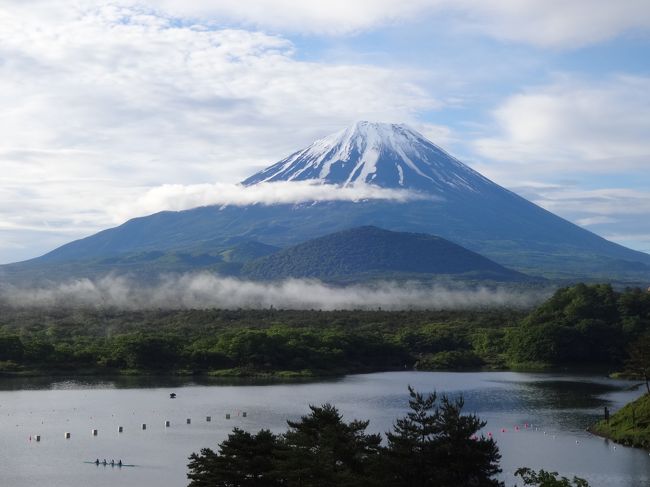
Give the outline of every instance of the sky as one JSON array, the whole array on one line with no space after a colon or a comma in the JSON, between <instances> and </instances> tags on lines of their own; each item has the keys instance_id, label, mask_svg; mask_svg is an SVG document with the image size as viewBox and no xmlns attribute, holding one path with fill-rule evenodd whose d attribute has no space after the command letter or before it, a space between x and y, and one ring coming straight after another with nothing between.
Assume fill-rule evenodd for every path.
<instances>
[{"instance_id":1,"label":"sky","mask_svg":"<svg viewBox=\"0 0 650 487\"><path fill-rule=\"evenodd\" d=\"M650 252L650 4L645 0L305 0L115 0L0 0L0 264L33 258L67 242L157 211L199 205L210 192L234 191L233 184L318 139L360 120L406 123L495 182L596 233L634 249Z\"/></svg>"}]
</instances>

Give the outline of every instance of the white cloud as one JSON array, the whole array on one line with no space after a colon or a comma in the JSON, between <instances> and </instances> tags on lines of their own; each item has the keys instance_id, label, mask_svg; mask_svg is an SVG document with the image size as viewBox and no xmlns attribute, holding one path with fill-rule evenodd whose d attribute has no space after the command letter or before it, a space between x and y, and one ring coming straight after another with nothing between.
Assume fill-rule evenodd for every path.
<instances>
[{"instance_id":1,"label":"white cloud","mask_svg":"<svg viewBox=\"0 0 650 487\"><path fill-rule=\"evenodd\" d=\"M647 32L650 27L650 4L645 0L516 0L367 0L360 1L338 0L300 0L113 0L111 4L143 9L147 8L183 18L194 19L199 23L210 22L219 25L229 24L260 28L267 31L327 35L347 35L392 24L401 24L423 19L442 27L450 24L460 30L461 36L472 32L502 40L526 43L544 47L574 48L604 41L628 32ZM67 11L82 6L106 4L97 0L60 0L55 3L45 0L4 0L13 10L36 11L53 20L68 16ZM156 25L156 19L146 18L149 23Z\"/></svg>"},{"instance_id":2,"label":"white cloud","mask_svg":"<svg viewBox=\"0 0 650 487\"><path fill-rule=\"evenodd\" d=\"M279 204L293 204L318 201L354 201L376 199L403 202L420 199L431 199L432 196L408 190L380 188L372 185L362 184L343 187L329 184L318 184L307 181L291 181L289 182L279 182L261 183L248 187L237 184L220 183L210 184L185 185L169 184L147 190L144 194L129 204L116 207L114 213L115 220L120 222L133 217L145 215L165 210L178 211L203 206L215 205L226 206L242 206L254 204L270 205Z\"/></svg>"},{"instance_id":3,"label":"white cloud","mask_svg":"<svg viewBox=\"0 0 650 487\"><path fill-rule=\"evenodd\" d=\"M0 175L0 229L56 234L59 242L91 233L114 223L114 208L121 203L128 206L148 188L172 182L187 185L211 181L235 182L322 136L360 118L380 120L410 121L419 109L436 107L436 102L416 83L420 74L365 65L315 63L298 60L292 44L283 37L241 30L215 29L201 22L190 23L145 9L112 5L93 7L91 2L69 2L69 8L54 8L50 2L6 3L0 4L0 116ZM0 262L10 260L10 247L0 248ZM33 242L34 255L44 250Z\"/></svg>"},{"instance_id":4,"label":"white cloud","mask_svg":"<svg viewBox=\"0 0 650 487\"><path fill-rule=\"evenodd\" d=\"M650 77L618 76L599 83L565 79L549 86L534 88L507 98L493 113L497 133L475 140L475 148L480 154L493 160L528 164L531 171L553 171L570 168L582 165L580 169L607 172L650 167L650 116ZM535 168L528 163L539 163Z\"/></svg>"},{"instance_id":5,"label":"white cloud","mask_svg":"<svg viewBox=\"0 0 650 487\"><path fill-rule=\"evenodd\" d=\"M325 4L320 0L221 0L217 2L210 0L161 0L157 3L163 8L181 15L210 16L218 20L225 19L242 22L268 29L335 35L347 34L388 24L403 23L424 16L443 22L451 22L464 31L471 30L502 40L522 42L549 47L577 47L603 41L629 31L650 29L650 4L645 0L570 0L443 0L330 0Z\"/></svg>"}]
</instances>

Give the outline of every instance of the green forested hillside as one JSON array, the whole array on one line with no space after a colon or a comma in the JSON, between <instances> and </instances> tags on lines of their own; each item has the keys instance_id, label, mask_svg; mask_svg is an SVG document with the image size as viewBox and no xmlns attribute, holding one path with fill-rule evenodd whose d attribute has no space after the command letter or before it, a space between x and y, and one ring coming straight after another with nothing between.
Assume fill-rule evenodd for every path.
<instances>
[{"instance_id":1,"label":"green forested hillside","mask_svg":"<svg viewBox=\"0 0 650 487\"><path fill-rule=\"evenodd\" d=\"M526 276L506 268L482 256L442 238L431 235L388 231L370 225L339 232L305 242L248 263L243 267L242 274L253 279L274 279L292 277L304 277L325 280L350 280L363 276L400 275L449 275L500 281L512 281L525 280Z\"/></svg>"}]
</instances>

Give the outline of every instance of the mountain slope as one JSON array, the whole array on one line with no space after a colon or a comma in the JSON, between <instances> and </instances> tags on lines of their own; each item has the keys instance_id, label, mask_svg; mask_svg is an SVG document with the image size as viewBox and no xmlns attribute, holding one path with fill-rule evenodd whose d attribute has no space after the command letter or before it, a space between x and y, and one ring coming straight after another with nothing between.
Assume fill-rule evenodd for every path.
<instances>
[{"instance_id":1,"label":"mountain slope","mask_svg":"<svg viewBox=\"0 0 650 487\"><path fill-rule=\"evenodd\" d=\"M381 277L412 276L417 277L442 275L499 281L520 281L530 279L518 272L512 271L460 246L441 238L425 234L393 232L370 226L365 226L335 233L299 244L245 264L242 270L244 276L258 280L268 280L284 278L315 278L326 281L352 280L374 276Z\"/></svg>"},{"instance_id":2,"label":"mountain slope","mask_svg":"<svg viewBox=\"0 0 650 487\"><path fill-rule=\"evenodd\" d=\"M48 264L61 266L125 254L155 251L219 253L233 246L233 242L252 240L278 247L286 247L331 233L358 226L373 225L392 231L425 233L437 235L487 257L502 265L530 274L540 274L548 277L644 280L650 276L650 255L632 250L606 240L551 213L490 181L457 160L413 130L402 125L361 123L321 140L245 180L243 184L248 186L263 182L304 180L346 186L362 183L415 192L427 198L405 201L379 200L312 202L296 204L205 207L177 212L163 212L131 220L120 226L68 244L30 262L4 267L5 272L20 273L21 267Z\"/></svg>"}]
</instances>

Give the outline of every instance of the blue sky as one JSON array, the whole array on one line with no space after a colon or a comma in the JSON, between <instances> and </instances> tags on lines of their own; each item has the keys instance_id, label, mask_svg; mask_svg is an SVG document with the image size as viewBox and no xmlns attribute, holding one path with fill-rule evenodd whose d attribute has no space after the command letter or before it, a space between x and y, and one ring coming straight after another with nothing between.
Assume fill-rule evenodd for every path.
<instances>
[{"instance_id":1,"label":"blue sky","mask_svg":"<svg viewBox=\"0 0 650 487\"><path fill-rule=\"evenodd\" d=\"M560 0L372 0L356 1L225 0L147 1L119 0L111 3L73 0L23 2L8 0L0 5L0 254L0 263L35 257L63 243L118 224L134 216L201 203L214 184L231 184L319 138L360 119L409 123L432 140L496 182L562 216L619 243L650 253L650 4L646 1Z\"/></svg>"}]
</instances>

